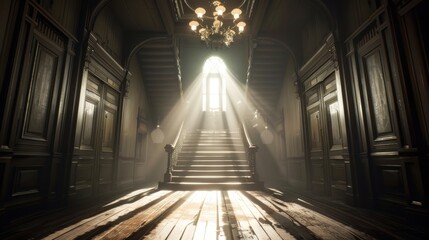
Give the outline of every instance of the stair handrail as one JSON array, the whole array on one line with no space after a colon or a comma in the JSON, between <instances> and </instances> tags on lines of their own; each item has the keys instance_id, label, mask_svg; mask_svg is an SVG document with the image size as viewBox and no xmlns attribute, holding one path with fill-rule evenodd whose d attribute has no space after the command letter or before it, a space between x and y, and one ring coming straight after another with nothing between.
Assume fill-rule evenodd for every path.
<instances>
[{"instance_id":1,"label":"stair handrail","mask_svg":"<svg viewBox=\"0 0 429 240\"><path fill-rule=\"evenodd\" d=\"M253 144L251 140L246 126L243 120L240 119L242 127L246 140L248 147L253 146Z\"/></svg>"},{"instance_id":2,"label":"stair handrail","mask_svg":"<svg viewBox=\"0 0 429 240\"><path fill-rule=\"evenodd\" d=\"M258 150L258 146L252 143L249 132L248 132L246 124L242 119L240 119L241 121L242 128L244 133L248 149L247 150L247 159L249 163L251 174L252 177L255 182L258 181L258 175L256 169L256 153Z\"/></svg>"},{"instance_id":3,"label":"stair handrail","mask_svg":"<svg viewBox=\"0 0 429 240\"><path fill-rule=\"evenodd\" d=\"M241 124L242 134L244 134L244 137L246 141L247 146L247 160L248 160L251 173L251 175L254 181L257 182L259 178L256 169L256 153L258 150L258 146L254 144L251 140L250 134L248 130L246 125L245 118L242 117L242 114L239 114L237 109L235 108L237 107L232 107L233 111L237 119ZM232 102L230 95L228 94L229 101Z\"/></svg>"},{"instance_id":4,"label":"stair handrail","mask_svg":"<svg viewBox=\"0 0 429 240\"><path fill-rule=\"evenodd\" d=\"M181 143L180 139L182 139L182 134L185 120L183 120L180 127L175 139L172 144L166 144L164 148L167 153L167 164L166 171L164 175L164 182L171 182L172 180L172 167L175 163L177 159L177 152L179 152L174 150L179 147L180 147Z\"/></svg>"}]
</instances>

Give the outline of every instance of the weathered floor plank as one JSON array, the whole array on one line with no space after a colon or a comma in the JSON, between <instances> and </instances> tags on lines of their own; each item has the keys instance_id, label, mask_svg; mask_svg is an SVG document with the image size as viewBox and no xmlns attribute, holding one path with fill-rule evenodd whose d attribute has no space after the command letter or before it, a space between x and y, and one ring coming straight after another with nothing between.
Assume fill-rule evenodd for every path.
<instances>
[{"instance_id":1,"label":"weathered floor plank","mask_svg":"<svg viewBox=\"0 0 429 240\"><path fill-rule=\"evenodd\" d=\"M268 237L258 224L256 224L252 221L252 217L247 214L248 213L244 211L239 203L239 199L238 199L236 194L235 191L228 191L228 194L234 214L236 218L238 226L238 230L240 234L240 237L246 239L268 239Z\"/></svg>"},{"instance_id":2,"label":"weathered floor plank","mask_svg":"<svg viewBox=\"0 0 429 240\"><path fill-rule=\"evenodd\" d=\"M241 228L240 227L237 221L236 215L233 210L232 204L228 194L224 191L225 192L222 192L224 204L225 209L231 231L232 239L242 239L242 235L239 228Z\"/></svg>"},{"instance_id":3,"label":"weathered floor plank","mask_svg":"<svg viewBox=\"0 0 429 240\"><path fill-rule=\"evenodd\" d=\"M182 191L172 192L172 194L166 198L165 198L158 202L150 208L144 210L130 218L112 227L112 228L105 232L96 236L94 239L124 239L129 237L138 231L143 227L153 221L165 212L169 208L175 204L187 193Z\"/></svg>"},{"instance_id":4,"label":"weathered floor plank","mask_svg":"<svg viewBox=\"0 0 429 240\"><path fill-rule=\"evenodd\" d=\"M272 240L279 239L296 239L283 228L270 216L256 204L252 202L245 196L240 192L238 192L238 194L242 200L243 204L243 205L248 206L247 207L253 215L255 219L259 219L258 220L265 231L269 236Z\"/></svg>"},{"instance_id":5,"label":"weathered floor plank","mask_svg":"<svg viewBox=\"0 0 429 240\"><path fill-rule=\"evenodd\" d=\"M232 233L228 216L223 195L226 192L222 191L217 191L217 200L218 228L218 233L219 231L218 238L219 240L230 239L234 239Z\"/></svg>"},{"instance_id":6,"label":"weathered floor plank","mask_svg":"<svg viewBox=\"0 0 429 240\"><path fill-rule=\"evenodd\" d=\"M263 198L269 201L278 208L285 212L295 220L308 229L318 238L323 239L373 239L370 236L357 230L343 224L328 217L318 213L312 210L302 206L296 203L290 202L286 203L279 200L265 193L261 192L250 192L250 194L258 198Z\"/></svg>"},{"instance_id":7,"label":"weathered floor plank","mask_svg":"<svg viewBox=\"0 0 429 240\"><path fill-rule=\"evenodd\" d=\"M184 237L183 239L192 239L194 231L198 217L207 193L206 191L198 191L194 193L195 197L189 204L185 206L181 209L182 215L177 224L167 239L172 240L178 240ZM192 235L187 235L187 233L192 234Z\"/></svg>"},{"instance_id":8,"label":"weathered floor plank","mask_svg":"<svg viewBox=\"0 0 429 240\"><path fill-rule=\"evenodd\" d=\"M247 192L244 194L250 198L252 198L252 202L255 202L259 207L264 209L264 211L268 213L271 217L275 219L276 223L282 226L292 235L296 238L301 239L315 239L316 237L312 232L296 221L290 216L287 211L284 211L260 195L262 193L256 192L251 193Z\"/></svg>"},{"instance_id":9,"label":"weathered floor plank","mask_svg":"<svg viewBox=\"0 0 429 240\"><path fill-rule=\"evenodd\" d=\"M131 201L126 201L121 205L113 207L106 211L81 220L49 235L44 239L168 239L172 240L187 239L281 239L373 239L369 235L364 233L295 202L283 201L262 191L241 191L235 190L213 191L158 191Z\"/></svg>"},{"instance_id":10,"label":"weathered floor plank","mask_svg":"<svg viewBox=\"0 0 429 240\"><path fill-rule=\"evenodd\" d=\"M197 240L204 239L216 239L217 236L216 231L217 226L216 209L217 204L216 201L216 191L209 191L204 201L197 223L195 233L193 239Z\"/></svg>"},{"instance_id":11,"label":"weathered floor plank","mask_svg":"<svg viewBox=\"0 0 429 240\"><path fill-rule=\"evenodd\" d=\"M166 216L163 220L158 223L156 227L147 234L144 238L149 239L179 239L182 235L184 230L188 224L192 224L194 215L198 213L198 208L195 208L195 205L199 203L200 205L204 193L198 192L193 192L184 203L177 208L174 212Z\"/></svg>"},{"instance_id":12,"label":"weathered floor plank","mask_svg":"<svg viewBox=\"0 0 429 240\"><path fill-rule=\"evenodd\" d=\"M72 239L80 236L95 229L100 226L106 225L136 210L144 207L154 201L163 197L171 193L171 191L159 191L132 203L124 204L120 206L101 213L89 218L81 220L77 223L69 226L63 229L49 235L44 239Z\"/></svg>"}]
</instances>

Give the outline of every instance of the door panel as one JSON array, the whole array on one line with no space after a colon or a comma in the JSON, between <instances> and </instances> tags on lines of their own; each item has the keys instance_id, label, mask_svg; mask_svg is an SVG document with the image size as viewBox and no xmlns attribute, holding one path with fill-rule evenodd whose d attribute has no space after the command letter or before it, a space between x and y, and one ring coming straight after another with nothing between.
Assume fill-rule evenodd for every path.
<instances>
[{"instance_id":1,"label":"door panel","mask_svg":"<svg viewBox=\"0 0 429 240\"><path fill-rule=\"evenodd\" d=\"M97 121L97 117L96 114L98 111L98 107L99 99L87 98L85 105L84 113L82 122L82 126L81 141L80 148L83 149L90 150L94 150L95 148L95 125Z\"/></svg>"},{"instance_id":2,"label":"door panel","mask_svg":"<svg viewBox=\"0 0 429 240\"><path fill-rule=\"evenodd\" d=\"M309 153L311 184L312 191L319 193L323 193L325 188L325 167L323 161L324 157L323 148L323 137L320 124L321 119L320 110L320 92L318 88L314 89L306 94L307 110L308 125L309 139Z\"/></svg>"},{"instance_id":3,"label":"door panel","mask_svg":"<svg viewBox=\"0 0 429 240\"><path fill-rule=\"evenodd\" d=\"M342 136L341 129L341 124L339 114L339 105L337 100L336 98L326 103L326 108L328 113L327 116L328 131L329 145L329 149L330 151L337 150L341 150L343 144L341 136Z\"/></svg>"},{"instance_id":4,"label":"door panel","mask_svg":"<svg viewBox=\"0 0 429 240\"><path fill-rule=\"evenodd\" d=\"M308 108L308 112L310 121L309 129L311 134L310 133L311 139L311 152L314 153L319 152L319 154L322 150L322 140L320 124L320 119L319 121L320 116L319 105L316 105L309 109Z\"/></svg>"},{"instance_id":5,"label":"door panel","mask_svg":"<svg viewBox=\"0 0 429 240\"><path fill-rule=\"evenodd\" d=\"M338 101L336 79L334 71L325 75L326 77L312 87L306 94L307 113L308 125L308 135L309 157L311 180L312 191L316 193L335 196L340 195L344 195L346 188L346 172L343 154L342 126L340 114L340 105Z\"/></svg>"},{"instance_id":6,"label":"door panel","mask_svg":"<svg viewBox=\"0 0 429 240\"><path fill-rule=\"evenodd\" d=\"M28 100L24 126L23 137L24 138L42 141L48 141L48 136L49 121L52 105L52 97L59 58L57 54L41 44L37 43L32 80Z\"/></svg>"},{"instance_id":7,"label":"door panel","mask_svg":"<svg viewBox=\"0 0 429 240\"><path fill-rule=\"evenodd\" d=\"M382 72L383 67L381 63L380 51L376 50L363 57L363 70L365 74L367 80L367 84L370 91L368 92L369 96L369 103L372 115L373 115L374 128L373 132L374 134L374 140L380 139L387 136L391 136L394 137L391 119L389 106L387 97L387 93L385 83L385 79Z\"/></svg>"},{"instance_id":8,"label":"door panel","mask_svg":"<svg viewBox=\"0 0 429 240\"><path fill-rule=\"evenodd\" d=\"M77 126L81 126L77 133L80 131L80 138L79 147L75 154L72 169L71 182L75 184L75 189L81 195L96 195L110 190L113 182L114 171L115 147L116 127L118 114L119 94L113 89L94 75L89 72L86 86L87 87L81 123Z\"/></svg>"}]
</instances>

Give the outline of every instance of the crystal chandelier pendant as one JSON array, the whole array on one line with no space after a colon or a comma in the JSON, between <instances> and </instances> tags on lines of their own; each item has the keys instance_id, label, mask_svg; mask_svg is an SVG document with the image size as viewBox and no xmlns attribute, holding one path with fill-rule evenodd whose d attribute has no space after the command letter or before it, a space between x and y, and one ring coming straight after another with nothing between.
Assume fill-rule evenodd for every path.
<instances>
[{"instance_id":1,"label":"crystal chandelier pendant","mask_svg":"<svg viewBox=\"0 0 429 240\"><path fill-rule=\"evenodd\" d=\"M199 7L194 10L197 17L188 23L192 31L198 35L200 40L206 44L209 47L217 49L224 47L229 47L244 31L246 23L240 19L242 12L242 10L238 8L234 8L231 12L228 12L222 1L213 1L211 4L212 9L206 11L206 9ZM206 12L212 12L214 16L207 16Z\"/></svg>"}]
</instances>

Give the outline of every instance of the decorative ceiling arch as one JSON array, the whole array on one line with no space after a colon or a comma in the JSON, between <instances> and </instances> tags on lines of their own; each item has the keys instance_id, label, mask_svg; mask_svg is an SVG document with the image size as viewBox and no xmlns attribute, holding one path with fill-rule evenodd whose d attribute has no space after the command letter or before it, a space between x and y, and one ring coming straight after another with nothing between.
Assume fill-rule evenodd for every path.
<instances>
[{"instance_id":1,"label":"decorative ceiling arch","mask_svg":"<svg viewBox=\"0 0 429 240\"><path fill-rule=\"evenodd\" d=\"M101 11L111 2L114 0L101 0L97 2L99 3L95 3L95 5L93 8L90 6L91 7L90 12L91 10L90 19L88 25L88 30L91 31L93 30L96 20ZM93 1L91 2L95 2L97 1Z\"/></svg>"},{"instance_id":2,"label":"decorative ceiling arch","mask_svg":"<svg viewBox=\"0 0 429 240\"><path fill-rule=\"evenodd\" d=\"M323 12L325 12L326 16L327 16L331 32L335 32L337 25L336 21L329 8L322 0L310 0L313 1L320 7Z\"/></svg>"},{"instance_id":3,"label":"decorative ceiling arch","mask_svg":"<svg viewBox=\"0 0 429 240\"><path fill-rule=\"evenodd\" d=\"M135 54L137 54L146 44L158 41L172 39L171 37L164 36L162 37L151 37L147 39L143 40L134 46L126 58L126 60L124 68L127 69L129 68L130 64L131 61Z\"/></svg>"}]
</instances>

